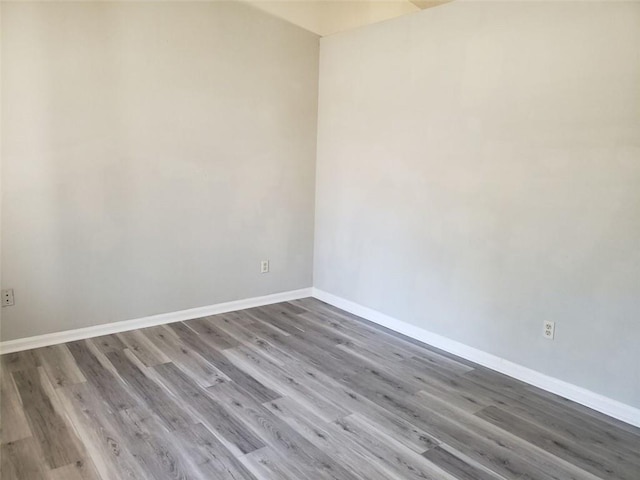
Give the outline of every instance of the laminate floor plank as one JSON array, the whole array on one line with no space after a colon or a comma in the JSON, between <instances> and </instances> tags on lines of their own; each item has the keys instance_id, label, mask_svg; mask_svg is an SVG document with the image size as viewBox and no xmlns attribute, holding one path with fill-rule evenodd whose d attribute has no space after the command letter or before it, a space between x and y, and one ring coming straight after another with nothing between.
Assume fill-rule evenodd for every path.
<instances>
[{"instance_id":1,"label":"laminate floor plank","mask_svg":"<svg viewBox=\"0 0 640 480\"><path fill-rule=\"evenodd\" d=\"M128 391L139 399L137 404L145 407L154 412L167 428L172 429L184 428L197 423L192 416L179 405L179 399L174 396L170 396L168 392L146 375L144 371L140 368L128 357L127 352L123 351L112 351L105 354L118 372L120 377L127 385Z\"/></svg>"},{"instance_id":2,"label":"laminate floor plank","mask_svg":"<svg viewBox=\"0 0 640 480\"><path fill-rule=\"evenodd\" d=\"M60 345L48 346L37 350L40 361L48 376L50 381L56 388L78 383L83 383L87 381L82 373L66 345Z\"/></svg>"},{"instance_id":3,"label":"laminate floor plank","mask_svg":"<svg viewBox=\"0 0 640 480\"><path fill-rule=\"evenodd\" d=\"M202 336L189 328L183 323L178 322L169 326L181 339L186 344L191 348L200 353L202 357L222 372L231 380L239 384L262 402L268 401L279 397L279 394L268 388L255 378L249 375L235 365L225 355L223 351L229 349L219 350L202 338Z\"/></svg>"},{"instance_id":4,"label":"laminate floor plank","mask_svg":"<svg viewBox=\"0 0 640 480\"><path fill-rule=\"evenodd\" d=\"M121 351L127 348L123 342L118 336L114 334L109 334L111 335L106 335L92 338L91 341L102 353L107 354L107 353Z\"/></svg>"},{"instance_id":5,"label":"laminate floor plank","mask_svg":"<svg viewBox=\"0 0 640 480\"><path fill-rule=\"evenodd\" d=\"M15 441L26 438L31 437L32 433L25 415L22 403L10 372L3 370L0 374L0 423L1 427L0 442L2 444Z\"/></svg>"},{"instance_id":6,"label":"laminate floor plank","mask_svg":"<svg viewBox=\"0 0 640 480\"><path fill-rule=\"evenodd\" d=\"M609 437L581 422L572 420L562 416L552 415L547 411L517 402L499 403L499 408L504 411L540 426L567 439L571 442L578 443L591 451L614 459L622 458L635 464L640 472L640 451L636 449L630 444L617 442Z\"/></svg>"},{"instance_id":7,"label":"laminate floor plank","mask_svg":"<svg viewBox=\"0 0 640 480\"><path fill-rule=\"evenodd\" d=\"M33 437L29 437L3 444L0 449L1 464L0 465L1 478L4 480L48 480L48 469L45 463L44 456L40 450L36 441Z\"/></svg>"},{"instance_id":8,"label":"laminate floor plank","mask_svg":"<svg viewBox=\"0 0 640 480\"><path fill-rule=\"evenodd\" d=\"M39 368L35 369L17 371L12 374L24 408L25 415L29 423L33 436L38 442L46 463L50 469L61 467L81 460L82 456L78 449L73 430L69 426L60 411L55 408L54 401L44 384L46 374Z\"/></svg>"},{"instance_id":9,"label":"laminate floor plank","mask_svg":"<svg viewBox=\"0 0 640 480\"><path fill-rule=\"evenodd\" d=\"M238 310L208 317L209 322L222 323L236 325L241 325L246 326L252 324L254 321L252 317L246 313L246 310Z\"/></svg>"},{"instance_id":10,"label":"laminate floor plank","mask_svg":"<svg viewBox=\"0 0 640 480\"><path fill-rule=\"evenodd\" d=\"M313 298L309 298L290 302L300 306L300 302L305 301L307 306L307 310L314 313L318 313L323 312L329 315L336 321L341 322L347 327L370 332L377 340L385 343L392 349L401 349L403 359L407 356L415 356L422 357L423 355L430 356L434 354L447 358L459 365L465 365L472 368L477 367L474 363L438 349L434 347L428 346L416 340L382 326L376 324Z\"/></svg>"},{"instance_id":11,"label":"laminate floor plank","mask_svg":"<svg viewBox=\"0 0 640 480\"><path fill-rule=\"evenodd\" d=\"M186 450L205 478L217 478L233 480L256 480L254 476L239 459L232 455L230 451L202 424L197 424L188 428L177 430L173 434L183 450Z\"/></svg>"},{"instance_id":12,"label":"laminate floor plank","mask_svg":"<svg viewBox=\"0 0 640 480\"><path fill-rule=\"evenodd\" d=\"M397 362L403 359L392 346L382 344L372 337L364 339L355 335L353 331L342 329L337 329L332 326L316 320L307 318L304 314L298 316L298 321L307 335L311 335L316 341L323 340L324 343L341 350L354 357L360 362L382 368L388 366L392 368Z\"/></svg>"},{"instance_id":13,"label":"laminate floor plank","mask_svg":"<svg viewBox=\"0 0 640 480\"><path fill-rule=\"evenodd\" d=\"M267 339L265 335L261 334L257 331L257 325L254 319L251 323L243 325L224 322L212 322L212 327L217 328L225 332L239 341L239 345L245 346L249 346L260 351L263 355L267 356L277 363L283 365L288 362L279 361L283 354L292 362L295 358L287 355ZM271 333L275 333L272 329Z\"/></svg>"},{"instance_id":14,"label":"laminate floor plank","mask_svg":"<svg viewBox=\"0 0 640 480\"><path fill-rule=\"evenodd\" d=\"M515 479L526 473L538 473L537 468L520 457L511 445L504 445L502 437L486 439L484 435L469 429L456 422L463 412L459 411L452 412L451 418L444 417L429 409L418 399L402 394L398 394L387 388L381 390L377 387L369 387L370 393L365 396L383 408L390 410L397 414L426 432L432 437L449 444L460 448L502 474L511 479Z\"/></svg>"},{"instance_id":15,"label":"laminate floor plank","mask_svg":"<svg viewBox=\"0 0 640 480\"><path fill-rule=\"evenodd\" d=\"M37 368L42 365L37 354L37 350L35 348L34 350L30 350L5 354L0 357L0 363L4 372L12 372Z\"/></svg>"},{"instance_id":16,"label":"laminate floor plank","mask_svg":"<svg viewBox=\"0 0 640 480\"><path fill-rule=\"evenodd\" d=\"M425 365L419 359L411 358L402 362L394 369L398 374L402 374L410 379L415 386L422 390L427 391L468 412L473 413L497 402L494 396L488 395L474 384L465 380L459 374Z\"/></svg>"},{"instance_id":17,"label":"laminate floor plank","mask_svg":"<svg viewBox=\"0 0 640 480\"><path fill-rule=\"evenodd\" d=\"M144 408L133 408L114 414L114 420L120 430L126 434L125 440L127 447L149 477L155 479L168 479L185 480L189 479L198 480L207 480L198 467L196 461L189 456L189 450L182 447L171 433L163 428L154 415Z\"/></svg>"},{"instance_id":18,"label":"laminate floor plank","mask_svg":"<svg viewBox=\"0 0 640 480\"><path fill-rule=\"evenodd\" d=\"M464 375L453 375L449 372L434 369L426 366L421 373L433 384L433 388L424 389L429 393L443 399L456 406L471 412L479 405L489 406L494 405L499 407L503 410L540 425L584 445L588 445L597 451L622 452L629 452L629 447L625 442L620 443L617 439L606 437L595 429L585 428L580 420L563 415L563 411L552 404L541 404L531 397L521 392L502 390L496 386L473 379ZM469 408L463 406L468 402Z\"/></svg>"},{"instance_id":19,"label":"laminate floor plank","mask_svg":"<svg viewBox=\"0 0 640 480\"><path fill-rule=\"evenodd\" d=\"M320 449L339 462L355 476L364 480L370 479L395 480L399 478L397 474L391 471L370 451L339 430L332 429L324 421L289 398L284 397L280 399L264 404L270 411L284 421Z\"/></svg>"},{"instance_id":20,"label":"laminate floor plank","mask_svg":"<svg viewBox=\"0 0 640 480\"><path fill-rule=\"evenodd\" d=\"M408 449L376 428L364 418L357 413L336 421L329 427L340 432L359 444L395 472L399 478L411 480L427 479L432 480L455 480L455 478L419 454Z\"/></svg>"},{"instance_id":21,"label":"laminate floor plank","mask_svg":"<svg viewBox=\"0 0 640 480\"><path fill-rule=\"evenodd\" d=\"M470 401L472 408L476 404L485 406L494 405L499 407L503 410L542 426L570 439L589 447L595 451L614 456L618 453L640 462L640 448L636 448L633 437L629 438L624 431L609 431L609 426L602 430L602 425L585 426L591 421L582 417L545 398L540 398L540 389L530 392L507 387L519 384L515 382L511 385L508 378L480 367L475 371L461 375L453 375L445 370L428 367L424 368L421 374L434 384L435 393L432 389L424 389L441 398L447 398L447 395L440 393L443 389L460 398L449 398L450 402L459 406L461 401ZM413 359L408 362L417 363ZM505 389L501 386L506 382Z\"/></svg>"},{"instance_id":22,"label":"laminate floor plank","mask_svg":"<svg viewBox=\"0 0 640 480\"><path fill-rule=\"evenodd\" d=\"M423 453L423 456L449 473L459 480L500 480L500 477L481 467L477 467L475 463L468 463L446 450L439 446Z\"/></svg>"},{"instance_id":23,"label":"laminate floor plank","mask_svg":"<svg viewBox=\"0 0 640 480\"><path fill-rule=\"evenodd\" d=\"M198 334L203 341L219 349L233 348L241 343L229 335L214 327L214 325L209 318L204 318L181 322L186 326Z\"/></svg>"},{"instance_id":24,"label":"laminate floor plank","mask_svg":"<svg viewBox=\"0 0 640 480\"><path fill-rule=\"evenodd\" d=\"M78 341L66 344L74 358L79 368L88 382L92 384L98 391L102 400L104 400L110 407L112 411L117 411L136 406L136 401L127 391L124 387L124 383L117 377L117 373L110 364L108 366L105 364L106 360L102 361L97 356L102 353L92 349L87 341Z\"/></svg>"},{"instance_id":25,"label":"laminate floor plank","mask_svg":"<svg viewBox=\"0 0 640 480\"><path fill-rule=\"evenodd\" d=\"M241 457L240 460L254 475L258 480L313 480L314 478L306 475L297 468L286 458L279 456L272 448L264 447Z\"/></svg>"},{"instance_id":26,"label":"laminate floor plank","mask_svg":"<svg viewBox=\"0 0 640 480\"><path fill-rule=\"evenodd\" d=\"M245 423L227 409L223 407L219 401L211 395L209 391L203 389L172 363L153 367L172 390L174 394L180 396L185 404L189 405L194 411L200 414L200 418L206 425L219 434L221 438L225 440L225 446L233 451L236 456L248 453L265 446L262 442Z\"/></svg>"},{"instance_id":27,"label":"laminate floor plank","mask_svg":"<svg viewBox=\"0 0 640 480\"><path fill-rule=\"evenodd\" d=\"M507 463L516 464L516 458L520 466L513 473L517 473L521 476L527 474L535 477L540 471L550 478L561 479L590 479L603 478L586 471L576 464L563 460L527 441L500 428L489 422L479 421L477 416L468 414L433 396L424 392L419 392L419 394L407 400L406 405L416 410L424 409L423 417L431 413L431 419L440 418L440 425L447 427L461 428L467 433L481 439L483 444L487 443L508 450L511 459ZM458 442L461 432L444 442L466 454L467 445ZM475 458L483 464L480 454Z\"/></svg>"},{"instance_id":28,"label":"laminate floor plank","mask_svg":"<svg viewBox=\"0 0 640 480\"><path fill-rule=\"evenodd\" d=\"M205 388L230 379L226 375L216 368L210 363L206 361L200 353L195 351L184 344L173 330L167 326L160 326L144 329L143 333L176 364L189 373L192 378L196 379L199 384Z\"/></svg>"},{"instance_id":29,"label":"laminate floor plank","mask_svg":"<svg viewBox=\"0 0 640 480\"><path fill-rule=\"evenodd\" d=\"M469 379L480 387L490 390L500 396L502 402L495 403L503 408L502 403L518 406L534 412L541 412L551 421L558 421L587 428L592 436L599 438L601 444L610 446L617 450L630 452L638 455L640 451L640 429L629 425L625 429L617 428L590 415L583 415L578 411L586 408L572 403L568 409L564 404L568 401L556 402L539 389L533 390L525 387L521 389L515 388L522 383L516 381L512 384L507 376L484 369L479 369L464 375L463 379Z\"/></svg>"},{"instance_id":30,"label":"laminate floor plank","mask_svg":"<svg viewBox=\"0 0 640 480\"><path fill-rule=\"evenodd\" d=\"M149 367L164 363L168 363L172 360L167 356L152 342L144 334L141 330L134 330L117 334L118 338L123 342L130 351L134 353L139 360L146 366Z\"/></svg>"},{"instance_id":31,"label":"laminate floor plank","mask_svg":"<svg viewBox=\"0 0 640 480\"><path fill-rule=\"evenodd\" d=\"M430 352L419 357L415 356L410 357L409 362L419 367L426 367L453 375L463 375L471 371L475 370L475 368L469 366L450 359L444 356L434 352Z\"/></svg>"},{"instance_id":32,"label":"laminate floor plank","mask_svg":"<svg viewBox=\"0 0 640 480\"><path fill-rule=\"evenodd\" d=\"M315 299L308 298L3 355L0 359L1 414L0 477L13 480L419 480L640 480L640 429L367 321Z\"/></svg>"},{"instance_id":33,"label":"laminate floor plank","mask_svg":"<svg viewBox=\"0 0 640 480\"><path fill-rule=\"evenodd\" d=\"M225 355L240 368L242 368L250 374L280 393L277 397L286 395L296 399L300 403L316 414L320 418L330 421L340 418L351 413L335 403L326 400L321 396L316 394L314 390L301 383L284 368L270 362L266 357L262 357L250 349L239 348L226 350ZM264 401L274 400L273 398Z\"/></svg>"},{"instance_id":34,"label":"laminate floor plank","mask_svg":"<svg viewBox=\"0 0 640 480\"><path fill-rule=\"evenodd\" d=\"M325 326L341 333L349 337L362 348L367 347L378 355L383 354L387 359L400 361L411 357L412 353L408 351L396 342L387 342L379 332L373 332L345 320L336 320L336 316L316 311L309 311L299 315L299 317Z\"/></svg>"},{"instance_id":35,"label":"laminate floor plank","mask_svg":"<svg viewBox=\"0 0 640 480\"><path fill-rule=\"evenodd\" d=\"M103 480L119 479L138 480L150 479L130 451L127 442L128 434L119 428L122 424L115 421L115 416L118 412L111 411L101 397L100 390L90 383L72 385L61 389L59 393L61 401L67 414L83 442L87 454L93 462L97 471Z\"/></svg>"},{"instance_id":36,"label":"laminate floor plank","mask_svg":"<svg viewBox=\"0 0 640 480\"><path fill-rule=\"evenodd\" d=\"M434 438L389 410L383 408L317 369L303 362L297 362L293 364L288 364L287 369L298 381L313 390L315 394L351 413L357 412L367 417L386 433L413 450L420 453L438 444Z\"/></svg>"},{"instance_id":37,"label":"laminate floor plank","mask_svg":"<svg viewBox=\"0 0 640 480\"><path fill-rule=\"evenodd\" d=\"M222 401L225 406L246 420L248 424L262 439L267 444L282 456L293 460L297 468L311 478L327 480L357 480L358 478L350 473L342 466L307 440L287 424L274 415L262 405L256 403L236 386L230 383L218 385L210 389L214 395Z\"/></svg>"},{"instance_id":38,"label":"laminate floor plank","mask_svg":"<svg viewBox=\"0 0 640 480\"><path fill-rule=\"evenodd\" d=\"M390 374L369 364L365 364L352 355L339 349L325 338L320 338L311 334L308 338L296 335L284 336L272 333L259 325L254 325L254 330L265 337L279 349L302 358L309 363L333 378L353 388L360 387L364 395L371 394L375 386L382 390L388 390L409 395L419 390L407 382L401 377Z\"/></svg>"},{"instance_id":39,"label":"laminate floor plank","mask_svg":"<svg viewBox=\"0 0 640 480\"><path fill-rule=\"evenodd\" d=\"M569 440L544 428L505 412L494 406L490 406L476 413L477 417L485 420L522 439L574 464L583 469L603 478L618 478L624 480L637 480L640 473L640 466L631 460L622 455L612 456L608 458L594 452L590 449Z\"/></svg>"},{"instance_id":40,"label":"laminate floor plank","mask_svg":"<svg viewBox=\"0 0 640 480\"><path fill-rule=\"evenodd\" d=\"M589 423L595 425L599 425L606 430L610 430L613 432L626 432L635 447L640 441L640 428L621 421L585 406L572 401L550 392L542 390L532 385L524 384L523 388L525 392L532 392L538 397L544 398L557 405L562 406L571 411L579 415ZM503 374L503 377L509 378Z\"/></svg>"},{"instance_id":41,"label":"laminate floor plank","mask_svg":"<svg viewBox=\"0 0 640 480\"><path fill-rule=\"evenodd\" d=\"M97 471L91 460L85 458L85 459L70 465L51 470L48 473L48 480L101 480L102 478Z\"/></svg>"},{"instance_id":42,"label":"laminate floor plank","mask_svg":"<svg viewBox=\"0 0 640 480\"><path fill-rule=\"evenodd\" d=\"M271 306L266 306L264 307L258 307L246 310L245 311L250 317L259 322L264 323L282 334L287 335L297 333L303 333L304 329L300 323L298 315L284 309L278 311L267 307L273 307Z\"/></svg>"}]
</instances>

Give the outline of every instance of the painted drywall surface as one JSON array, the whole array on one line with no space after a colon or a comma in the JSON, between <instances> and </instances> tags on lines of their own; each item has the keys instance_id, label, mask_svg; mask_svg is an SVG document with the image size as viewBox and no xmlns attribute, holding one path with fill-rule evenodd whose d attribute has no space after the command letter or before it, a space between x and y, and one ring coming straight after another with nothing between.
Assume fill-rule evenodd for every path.
<instances>
[{"instance_id":1,"label":"painted drywall surface","mask_svg":"<svg viewBox=\"0 0 640 480\"><path fill-rule=\"evenodd\" d=\"M399 319L634 406L640 406L640 76L640 3L556 2L455 3L321 40L314 286ZM543 320L556 321L555 341L542 338Z\"/></svg>"},{"instance_id":2,"label":"painted drywall surface","mask_svg":"<svg viewBox=\"0 0 640 480\"><path fill-rule=\"evenodd\" d=\"M89 2L60 4L4 3L2 19L3 212L2 275L3 288L15 288L16 306L3 309L2 340L6 340L139 317L311 286L319 37L238 2L180 2L128 3ZM260 275L260 259L271 259L271 273Z\"/></svg>"},{"instance_id":3,"label":"painted drywall surface","mask_svg":"<svg viewBox=\"0 0 640 480\"><path fill-rule=\"evenodd\" d=\"M418 11L419 7L407 0L396 0L390 1L378 0L374 1L316 0L312 1L250 0L244 0L257 8L323 36L353 29L362 26Z\"/></svg>"}]
</instances>

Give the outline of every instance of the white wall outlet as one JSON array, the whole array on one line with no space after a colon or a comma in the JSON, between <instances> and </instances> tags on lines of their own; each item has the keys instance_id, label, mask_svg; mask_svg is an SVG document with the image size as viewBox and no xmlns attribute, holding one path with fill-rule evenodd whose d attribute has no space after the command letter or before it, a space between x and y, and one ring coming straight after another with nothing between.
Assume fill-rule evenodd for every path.
<instances>
[{"instance_id":1,"label":"white wall outlet","mask_svg":"<svg viewBox=\"0 0 640 480\"><path fill-rule=\"evenodd\" d=\"M269 271L269 260L262 260L260 266L260 272L263 273L268 273Z\"/></svg>"},{"instance_id":2,"label":"white wall outlet","mask_svg":"<svg viewBox=\"0 0 640 480\"><path fill-rule=\"evenodd\" d=\"M2 307L15 305L14 304L14 296L13 289L6 289L1 291L2 303Z\"/></svg>"},{"instance_id":3,"label":"white wall outlet","mask_svg":"<svg viewBox=\"0 0 640 480\"><path fill-rule=\"evenodd\" d=\"M550 340L554 340L555 328L555 322L549 321L544 321L543 326L543 336L548 339Z\"/></svg>"}]
</instances>

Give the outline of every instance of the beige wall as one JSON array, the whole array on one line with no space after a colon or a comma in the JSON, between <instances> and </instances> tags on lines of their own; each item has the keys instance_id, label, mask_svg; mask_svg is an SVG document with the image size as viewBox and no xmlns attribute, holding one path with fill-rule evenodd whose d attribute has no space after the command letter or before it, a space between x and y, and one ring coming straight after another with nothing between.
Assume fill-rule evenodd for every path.
<instances>
[{"instance_id":1,"label":"beige wall","mask_svg":"<svg viewBox=\"0 0 640 480\"><path fill-rule=\"evenodd\" d=\"M16 306L3 309L2 340L7 340L312 286L313 205L319 37L237 2L179 3L3 3L2 8L2 195L2 287L15 289ZM258 272L260 259L271 259L271 273L262 275Z\"/></svg>"},{"instance_id":2,"label":"beige wall","mask_svg":"<svg viewBox=\"0 0 640 480\"><path fill-rule=\"evenodd\" d=\"M314 283L318 287L448 337L640 407L640 370L636 341L640 336L640 39L640 3L470 3L462 2L322 40ZM2 4L2 288L15 288L16 306L2 309L2 340L104 323L310 286L313 236L318 37L241 4L220 2L115 4L99 3ZM548 342L540 335L544 319L556 320L556 341ZM260 276L258 262L269 257L273 272Z\"/></svg>"},{"instance_id":3,"label":"beige wall","mask_svg":"<svg viewBox=\"0 0 640 480\"><path fill-rule=\"evenodd\" d=\"M414 12L419 11L419 7L407 0L377 0L373 1L327 0L296 1L268 0L242 0L266 12L289 21L319 35L324 36L356 28Z\"/></svg>"},{"instance_id":4,"label":"beige wall","mask_svg":"<svg viewBox=\"0 0 640 480\"><path fill-rule=\"evenodd\" d=\"M454 2L443 6L321 40L320 83L314 286L331 293L533 369L640 407L640 170L640 2ZM556 339L550 342L542 337L543 320L556 321Z\"/></svg>"}]
</instances>

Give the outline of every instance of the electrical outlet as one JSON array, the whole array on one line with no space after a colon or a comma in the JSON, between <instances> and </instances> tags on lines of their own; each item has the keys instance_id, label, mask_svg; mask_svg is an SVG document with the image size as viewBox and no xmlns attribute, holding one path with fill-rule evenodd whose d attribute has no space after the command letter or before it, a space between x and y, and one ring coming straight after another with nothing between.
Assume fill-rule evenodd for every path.
<instances>
[{"instance_id":1,"label":"electrical outlet","mask_svg":"<svg viewBox=\"0 0 640 480\"><path fill-rule=\"evenodd\" d=\"M555 328L555 322L549 321L544 321L543 326L543 336L548 339L550 340L554 340Z\"/></svg>"},{"instance_id":2,"label":"electrical outlet","mask_svg":"<svg viewBox=\"0 0 640 480\"><path fill-rule=\"evenodd\" d=\"M13 289L6 289L1 291L2 303L2 307L15 305L14 304L14 296Z\"/></svg>"},{"instance_id":3,"label":"electrical outlet","mask_svg":"<svg viewBox=\"0 0 640 480\"><path fill-rule=\"evenodd\" d=\"M269 260L263 260L261 261L260 272L263 273L268 273L269 271Z\"/></svg>"}]
</instances>

